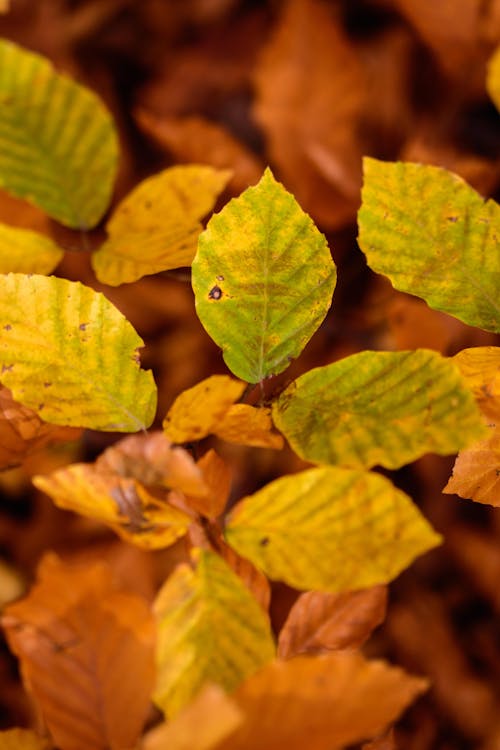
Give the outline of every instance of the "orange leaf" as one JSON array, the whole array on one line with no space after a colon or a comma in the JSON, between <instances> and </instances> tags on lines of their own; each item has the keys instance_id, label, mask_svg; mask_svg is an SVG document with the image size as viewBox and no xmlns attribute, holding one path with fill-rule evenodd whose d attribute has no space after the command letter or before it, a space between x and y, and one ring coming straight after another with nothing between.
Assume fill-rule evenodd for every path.
<instances>
[{"instance_id":1,"label":"orange leaf","mask_svg":"<svg viewBox=\"0 0 500 750\"><path fill-rule=\"evenodd\" d=\"M273 448L280 450L284 444L284 440L281 435L273 431L273 424L271 418L271 410L267 408L258 408L247 404L239 403L231 406L214 429L214 434L225 441L242 445Z\"/></svg>"},{"instance_id":2,"label":"orange leaf","mask_svg":"<svg viewBox=\"0 0 500 750\"><path fill-rule=\"evenodd\" d=\"M285 659L298 654L359 647L370 635L374 628L382 622L385 616L387 595L386 586L377 586L369 589L338 594L319 592L308 592L301 594L292 607L280 633L278 644L278 656Z\"/></svg>"},{"instance_id":3,"label":"orange leaf","mask_svg":"<svg viewBox=\"0 0 500 750\"><path fill-rule=\"evenodd\" d=\"M26 598L6 608L3 623L10 648L20 660L23 679L57 745L67 750L121 750L134 745L140 734L148 711L154 676L153 646L154 642L154 628L152 616L144 600L135 595L116 591L111 583L111 572L104 564L82 567L69 567L53 555L47 555L39 566L37 583Z\"/></svg>"},{"instance_id":4,"label":"orange leaf","mask_svg":"<svg viewBox=\"0 0 500 750\"><path fill-rule=\"evenodd\" d=\"M231 487L232 477L231 469L215 451L211 449L197 462L197 466L201 470L205 484L209 489L208 494L204 497L188 497L187 500L188 505L199 513L213 520L222 513L227 503Z\"/></svg>"},{"instance_id":5,"label":"orange leaf","mask_svg":"<svg viewBox=\"0 0 500 750\"><path fill-rule=\"evenodd\" d=\"M490 424L491 434L487 439L479 441L468 448L460 451L454 465L452 475L442 492L448 494L457 494L463 498L471 499L477 502L494 506L500 508L500 429L494 424Z\"/></svg>"},{"instance_id":6,"label":"orange leaf","mask_svg":"<svg viewBox=\"0 0 500 750\"><path fill-rule=\"evenodd\" d=\"M397 750L393 731L391 728L388 732L372 741L363 745L362 750Z\"/></svg>"},{"instance_id":7,"label":"orange leaf","mask_svg":"<svg viewBox=\"0 0 500 750\"><path fill-rule=\"evenodd\" d=\"M217 750L252 750L256 748L280 750L335 750L379 734L428 686L425 680L408 675L402 670L381 661L367 661L358 652L346 651L312 657L300 656L290 660L273 662L243 683L233 696L245 716L244 723L228 739L217 746Z\"/></svg>"},{"instance_id":8,"label":"orange leaf","mask_svg":"<svg viewBox=\"0 0 500 750\"><path fill-rule=\"evenodd\" d=\"M266 576L255 568L255 567L247 558L242 557L221 539L219 542L219 551L221 555L233 570L242 580L258 602L264 611L268 613L271 597L271 590L269 582Z\"/></svg>"},{"instance_id":9,"label":"orange leaf","mask_svg":"<svg viewBox=\"0 0 500 750\"><path fill-rule=\"evenodd\" d=\"M18 728L14 728L0 732L0 750L49 750L49 744L46 739L39 737L36 733L31 730Z\"/></svg>"},{"instance_id":10,"label":"orange leaf","mask_svg":"<svg viewBox=\"0 0 500 750\"><path fill-rule=\"evenodd\" d=\"M76 440L81 433L81 429L52 425L45 422L32 410L16 402L12 397L10 390L4 387L0 387L0 470L17 466L31 453L50 443Z\"/></svg>"}]
</instances>

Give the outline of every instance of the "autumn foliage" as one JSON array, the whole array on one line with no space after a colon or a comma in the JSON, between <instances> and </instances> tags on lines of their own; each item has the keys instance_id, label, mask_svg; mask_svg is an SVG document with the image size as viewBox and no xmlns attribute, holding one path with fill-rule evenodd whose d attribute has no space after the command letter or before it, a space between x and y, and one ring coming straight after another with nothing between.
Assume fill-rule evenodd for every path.
<instances>
[{"instance_id":1,"label":"autumn foliage","mask_svg":"<svg viewBox=\"0 0 500 750\"><path fill-rule=\"evenodd\" d=\"M135 134L170 157L157 169L133 169L134 145L124 137L123 112L103 82L88 82L66 56L40 54L16 34L16 2L8 9L0 49L0 438L1 488L7 498L28 494L43 515L40 535L15 541L0 570L1 620L10 664L19 669L0 748L27 750L186 750L332 750L356 746L369 750L441 747L438 728L392 728L408 707L430 689L451 723L485 750L498 739L494 692L471 671L452 637L443 599L415 585L390 608L383 637L372 636L386 618L390 585L418 559L445 544L475 578L478 559L492 558L490 570L500 570L490 536L443 522L448 493L487 506L499 506L500 407L499 204L484 197L498 187L492 157L467 154L408 96L407 87L417 48L435 68L441 87L468 102L490 96L490 112L500 105L499 4L465 0L459 20L444 3L386 2L335 5L321 0L292 0L248 10L243 2L192 2L180 5L130 4L127 12L151 34L152 50L140 63L153 68L164 38L177 39L191 24L207 40L177 53L144 86L132 112ZM247 145L205 113L218 99L252 91ZM90 37L115 10L84 2L67 29ZM349 274L358 264L372 281L357 313L346 299ZM479 573L478 589L498 606L497 578ZM235 37L217 47L217 31L232 19ZM355 221L357 251L344 238ZM415 565L431 571L430 554ZM417 461L417 482L405 481Z\"/></svg>"}]
</instances>

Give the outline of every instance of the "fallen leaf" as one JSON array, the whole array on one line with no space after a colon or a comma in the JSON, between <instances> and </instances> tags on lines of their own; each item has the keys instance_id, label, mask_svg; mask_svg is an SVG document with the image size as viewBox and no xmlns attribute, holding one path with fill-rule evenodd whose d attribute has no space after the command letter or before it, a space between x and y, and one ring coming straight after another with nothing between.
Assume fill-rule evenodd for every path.
<instances>
[{"instance_id":1,"label":"fallen leaf","mask_svg":"<svg viewBox=\"0 0 500 750\"><path fill-rule=\"evenodd\" d=\"M336 594L314 591L301 594L291 609L279 635L278 646L278 656L284 660L302 653L310 653L360 647L370 635L374 628L382 622L385 616L387 597L387 590L385 586L379 586L368 589Z\"/></svg>"},{"instance_id":2,"label":"fallen leaf","mask_svg":"<svg viewBox=\"0 0 500 750\"><path fill-rule=\"evenodd\" d=\"M490 436L484 440L478 442L459 453L454 465L452 475L442 491L447 494L457 494L461 497L500 508L500 429L494 424L489 424Z\"/></svg>"},{"instance_id":3,"label":"fallen leaf","mask_svg":"<svg viewBox=\"0 0 500 750\"><path fill-rule=\"evenodd\" d=\"M116 591L113 587L110 570L102 563L83 567L71 567L48 554L39 566L38 581L26 598L6 608L3 623L10 648L20 660L23 680L44 719L56 744L66 750L112 749L117 750L134 746L138 739L148 711L154 676L153 648L154 630L152 617L144 600L132 594Z\"/></svg>"}]
</instances>

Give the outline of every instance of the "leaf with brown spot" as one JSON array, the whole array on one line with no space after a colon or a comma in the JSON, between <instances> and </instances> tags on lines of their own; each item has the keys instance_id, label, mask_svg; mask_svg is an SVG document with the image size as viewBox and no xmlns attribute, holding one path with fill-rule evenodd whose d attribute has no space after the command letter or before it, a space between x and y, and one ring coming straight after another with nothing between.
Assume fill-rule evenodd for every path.
<instances>
[{"instance_id":1,"label":"leaf with brown spot","mask_svg":"<svg viewBox=\"0 0 500 750\"><path fill-rule=\"evenodd\" d=\"M10 648L20 660L23 679L56 744L66 750L122 750L136 743L147 715L154 678L154 623L149 609L144 600L135 595L114 590L110 568L101 563L83 567L70 567L53 555L47 555L39 566L37 582L26 598L6 608L3 623Z\"/></svg>"},{"instance_id":2,"label":"leaf with brown spot","mask_svg":"<svg viewBox=\"0 0 500 750\"><path fill-rule=\"evenodd\" d=\"M301 594L291 609L279 636L278 645L278 656L284 660L301 653L310 653L360 647L370 635L374 628L382 622L386 613L387 591L386 586L377 586L367 589L337 594L311 591Z\"/></svg>"}]
</instances>

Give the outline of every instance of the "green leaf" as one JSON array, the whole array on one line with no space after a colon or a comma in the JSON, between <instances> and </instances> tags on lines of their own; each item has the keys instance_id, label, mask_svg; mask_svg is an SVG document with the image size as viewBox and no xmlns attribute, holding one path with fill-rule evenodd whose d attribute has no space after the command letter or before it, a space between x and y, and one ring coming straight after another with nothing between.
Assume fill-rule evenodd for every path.
<instances>
[{"instance_id":1,"label":"green leaf","mask_svg":"<svg viewBox=\"0 0 500 750\"><path fill-rule=\"evenodd\" d=\"M101 294L79 283L57 278L33 275L9 274L0 277L0 381L12 391L15 400L35 410L45 421L55 424L93 428L103 430L130 432L145 428L152 422L156 407L156 387L151 373L140 369L138 350L144 343L123 315Z\"/></svg>"},{"instance_id":2,"label":"green leaf","mask_svg":"<svg viewBox=\"0 0 500 750\"><path fill-rule=\"evenodd\" d=\"M102 283L115 286L127 282L132 282L147 274L152 274L169 269L190 265L195 255L199 235L202 230L201 219L212 210L218 195L223 190L231 175L230 171L199 165L179 165L167 169L141 182L117 207L106 226L109 237L99 249L92 255L91 262L97 277Z\"/></svg>"},{"instance_id":3,"label":"green leaf","mask_svg":"<svg viewBox=\"0 0 500 750\"><path fill-rule=\"evenodd\" d=\"M74 228L90 228L97 224L108 206L117 166L118 142L112 118L98 97L88 89L57 73L50 62L41 56L25 50L6 40L0 40L0 185L12 194L30 201L62 224Z\"/></svg>"},{"instance_id":4,"label":"green leaf","mask_svg":"<svg viewBox=\"0 0 500 750\"><path fill-rule=\"evenodd\" d=\"M445 455L452 454L484 435L484 426L474 399L453 362L432 351L422 350L391 352L364 351L329 365L311 370L297 379L280 396L273 406L273 421L300 457L312 462L341 465L353 468L368 468L377 465L395 469L429 452Z\"/></svg>"},{"instance_id":5,"label":"green leaf","mask_svg":"<svg viewBox=\"0 0 500 750\"><path fill-rule=\"evenodd\" d=\"M334 467L319 467L277 479L237 504L230 516L225 533L228 543L241 555L249 559L271 579L283 581L298 589L336 592L363 588L391 581L418 556L440 543L441 539L432 529L405 493L395 488L389 480L377 474Z\"/></svg>"},{"instance_id":6,"label":"green leaf","mask_svg":"<svg viewBox=\"0 0 500 750\"><path fill-rule=\"evenodd\" d=\"M359 244L373 270L386 275L397 289L422 297L431 307L455 316L464 322L491 331L500 332L500 304L498 293L500 286L500 255L497 250L500 233L500 207L492 200L485 201L459 177L441 168L407 163L386 163L365 157L362 205L358 214Z\"/></svg>"},{"instance_id":7,"label":"green leaf","mask_svg":"<svg viewBox=\"0 0 500 750\"><path fill-rule=\"evenodd\" d=\"M500 111L500 46L499 44L488 62L486 85L488 92L497 109Z\"/></svg>"},{"instance_id":8,"label":"green leaf","mask_svg":"<svg viewBox=\"0 0 500 750\"><path fill-rule=\"evenodd\" d=\"M199 239L198 251L192 266L192 280L198 316L209 334L222 349L225 363L236 376L250 383L256 383L287 368L291 359L297 357L325 317L330 305L337 274L327 243L308 215L303 212L292 195L286 191L267 169L259 183L228 203L220 213L213 216Z\"/></svg>"},{"instance_id":9,"label":"green leaf","mask_svg":"<svg viewBox=\"0 0 500 750\"><path fill-rule=\"evenodd\" d=\"M11 272L49 274L54 270L64 255L64 251L59 247L48 237L37 232L0 223L0 274Z\"/></svg>"},{"instance_id":10,"label":"green leaf","mask_svg":"<svg viewBox=\"0 0 500 750\"><path fill-rule=\"evenodd\" d=\"M155 701L170 717L187 705L206 682L217 683L229 691L274 657L275 649L268 618L240 579L217 554L202 550L193 550L194 568L184 564L180 565L163 586L156 600L155 609L158 620L158 648L157 652L158 678Z\"/></svg>"}]
</instances>

